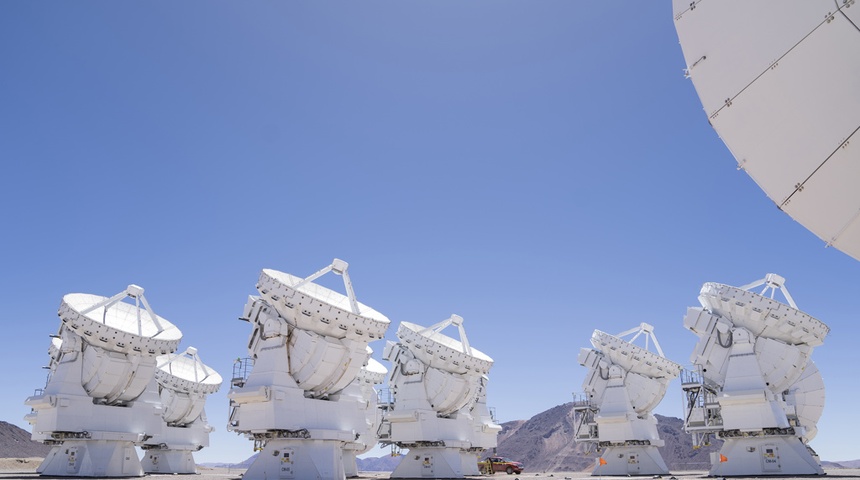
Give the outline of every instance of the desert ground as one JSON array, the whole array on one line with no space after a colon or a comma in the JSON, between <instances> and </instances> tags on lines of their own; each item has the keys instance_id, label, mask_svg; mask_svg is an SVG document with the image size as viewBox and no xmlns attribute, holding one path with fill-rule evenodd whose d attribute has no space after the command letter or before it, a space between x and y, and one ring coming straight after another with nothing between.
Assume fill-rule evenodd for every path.
<instances>
[{"instance_id":1,"label":"desert ground","mask_svg":"<svg viewBox=\"0 0 860 480\"><path fill-rule=\"evenodd\" d=\"M68 477L42 477L34 472L42 458L28 458L26 459L0 459L0 479L36 479L59 478L68 479ZM507 475L502 473L492 476L486 475L466 478L474 479L498 478L502 480L574 480L604 478L625 478L623 477L591 477L588 472L524 472L518 475ZM245 470L235 469L198 467L198 475L145 475L145 480L177 480L183 477L193 480L240 480ZM860 479L860 469L827 469L825 478L840 479ZM701 479L708 478L706 471L689 471L676 473L662 478L666 479ZM359 480L366 479L390 479L390 472L360 472ZM810 477L777 477L781 480L809 480ZM733 477L738 480L742 480L746 478L763 478L761 477ZM639 478L653 478L648 476Z\"/></svg>"}]
</instances>

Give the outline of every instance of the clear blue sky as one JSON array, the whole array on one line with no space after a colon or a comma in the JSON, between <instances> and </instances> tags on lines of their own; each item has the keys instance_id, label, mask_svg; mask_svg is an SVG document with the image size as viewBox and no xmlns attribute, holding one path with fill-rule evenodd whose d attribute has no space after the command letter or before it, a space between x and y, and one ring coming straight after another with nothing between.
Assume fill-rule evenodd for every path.
<instances>
[{"instance_id":1,"label":"clear blue sky","mask_svg":"<svg viewBox=\"0 0 860 480\"><path fill-rule=\"evenodd\" d=\"M800 308L828 323L833 332L814 354L827 386L827 406L813 445L828 461L860 458L850 425L860 423L855 404L860 388L850 372L857 359L859 263L824 244L778 209L742 171L709 125L684 68L669 1L436 1L430 2L0 2L0 208L3 236L0 254L0 289L4 311L4 387L0 389L0 418L26 428L24 399L44 384L49 337L60 323L55 313L63 294L77 292L111 295L134 283L143 286L154 309L184 331L182 347L197 346L204 361L228 378L234 358L244 355L249 325L236 320L263 267L307 276L336 257L348 260L358 299L390 317L390 340L400 320L429 325L456 313L464 317L472 344L495 359L488 398L502 421L524 419L569 400L586 375L575 358L595 327L615 334L645 321L652 323L668 357L686 365L697 338L681 326L704 281L742 285L772 271L783 275ZM198 461L238 461L252 455L252 443L226 431L226 386L207 403L208 419L216 428L211 447L196 454ZM681 417L681 391L675 382L656 413Z\"/></svg>"}]
</instances>

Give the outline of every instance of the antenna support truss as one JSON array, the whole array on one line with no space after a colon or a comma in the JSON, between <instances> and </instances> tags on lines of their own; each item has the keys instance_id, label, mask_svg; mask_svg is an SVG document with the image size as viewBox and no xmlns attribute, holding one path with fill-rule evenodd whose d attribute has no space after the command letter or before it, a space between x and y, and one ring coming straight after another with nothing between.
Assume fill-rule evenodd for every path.
<instances>
[{"instance_id":1,"label":"antenna support truss","mask_svg":"<svg viewBox=\"0 0 860 480\"><path fill-rule=\"evenodd\" d=\"M771 273L768 273L765 278L757 280L741 287L742 290L750 290L759 286L764 285L764 287L760 293L760 295L765 296L770 289L770 298L773 299L775 291L779 289L792 308L798 309L797 305L785 286L785 278L779 275Z\"/></svg>"},{"instance_id":2,"label":"antenna support truss","mask_svg":"<svg viewBox=\"0 0 860 480\"><path fill-rule=\"evenodd\" d=\"M617 335L617 337L622 338L631 334L635 334L628 342L632 344L640 335L645 334L645 349L649 350L649 340L653 342L660 356L666 358L654 332L654 326L643 321L639 326L625 331Z\"/></svg>"},{"instance_id":3,"label":"antenna support truss","mask_svg":"<svg viewBox=\"0 0 860 480\"><path fill-rule=\"evenodd\" d=\"M293 287L297 290L305 284L313 281L325 274L331 272L343 277L344 284L349 300L352 313L359 315L360 311L358 304L350 278L347 272L349 266L347 262L337 258L336 257L330 265L305 278Z\"/></svg>"}]
</instances>

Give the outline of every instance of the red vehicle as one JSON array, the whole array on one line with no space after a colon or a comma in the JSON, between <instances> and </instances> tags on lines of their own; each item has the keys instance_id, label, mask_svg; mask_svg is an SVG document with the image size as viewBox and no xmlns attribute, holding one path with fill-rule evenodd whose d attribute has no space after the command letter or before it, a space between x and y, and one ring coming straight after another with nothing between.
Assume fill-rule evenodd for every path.
<instances>
[{"instance_id":1,"label":"red vehicle","mask_svg":"<svg viewBox=\"0 0 860 480\"><path fill-rule=\"evenodd\" d=\"M523 471L523 464L520 462L514 461L504 457L495 457L491 456L484 461L478 463L479 469L482 473L486 473L505 472L510 475L514 473L519 474Z\"/></svg>"}]
</instances>

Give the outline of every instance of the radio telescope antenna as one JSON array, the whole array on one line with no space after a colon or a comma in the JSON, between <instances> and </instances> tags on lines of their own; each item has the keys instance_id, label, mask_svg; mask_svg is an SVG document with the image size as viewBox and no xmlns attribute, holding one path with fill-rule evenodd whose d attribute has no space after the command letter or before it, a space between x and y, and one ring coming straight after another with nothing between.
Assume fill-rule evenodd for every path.
<instances>
[{"instance_id":1,"label":"radio telescope antenna","mask_svg":"<svg viewBox=\"0 0 860 480\"><path fill-rule=\"evenodd\" d=\"M360 390L353 385L368 357L368 343L382 338L390 322L387 317L356 300L346 261L335 259L330 265L305 278L264 268L256 285L260 297L250 296L240 319L251 323L253 328L247 344L252 367L248 375L234 378L229 395L231 412L227 430L241 433L254 440L255 449L262 451L244 475L244 479L296 478L344 479L344 449L354 450L367 439L355 437L367 430L367 403ZM317 284L313 281L330 272L343 277L346 296Z\"/></svg>"},{"instance_id":2,"label":"radio telescope antenna","mask_svg":"<svg viewBox=\"0 0 860 480\"><path fill-rule=\"evenodd\" d=\"M697 372L687 372L682 382L686 403L685 430L693 435L695 446L706 444L712 434L724 440L721 451L711 455L711 476L822 475L823 471L817 456L808 445L817 430L816 425L824 406L824 386L819 372L810 358L814 347L822 344L830 330L824 323L799 310L785 288L785 278L769 273L765 278L740 288L714 283L704 283L699 296L701 307L689 307L683 325L700 338L691 359L697 368ZM763 295L778 289L782 291L790 306ZM762 294L747 291L765 284Z\"/></svg>"},{"instance_id":3,"label":"radio telescope antenna","mask_svg":"<svg viewBox=\"0 0 860 480\"><path fill-rule=\"evenodd\" d=\"M643 322L638 326L615 336L598 330L594 331L591 340L593 349L582 348L577 361L589 370L582 387L586 394L575 400L573 408L576 426L575 441L587 443L587 450L596 449L600 454L591 475L661 475L670 473L657 448L665 445L658 435L656 419L651 413L665 395L668 383L679 375L681 366L664 357L652 325ZM646 345L645 349L631 342L644 335ZM653 343L658 353L647 350L649 342ZM622 336L634 335L629 341L622 340Z\"/></svg>"},{"instance_id":4,"label":"radio telescope antenna","mask_svg":"<svg viewBox=\"0 0 860 480\"><path fill-rule=\"evenodd\" d=\"M207 395L217 392L222 382L221 376L201 361L196 348L189 347L181 354L170 354L157 357L157 370L155 375L158 393L163 408L162 413L163 423L159 432L152 432L151 437L144 441L142 447L145 453L142 463L145 473L197 474L196 464L192 453L209 445L209 434L213 429L208 423L204 410Z\"/></svg>"},{"instance_id":5,"label":"radio telescope antenna","mask_svg":"<svg viewBox=\"0 0 860 480\"><path fill-rule=\"evenodd\" d=\"M478 475L478 456L483 450L496 447L496 438L501 427L495 424L486 405L486 389L487 375L494 360L470 345L460 316L453 315L447 319L427 328L408 322L401 322L396 333L400 343L388 342L382 356L393 364L389 378L389 387L394 395L393 404L384 412L379 438L383 444L410 450L392 474L392 478L461 478L465 475ZM459 333L460 341L443 334L441 330L454 325Z\"/></svg>"},{"instance_id":6,"label":"radio telescope antenna","mask_svg":"<svg viewBox=\"0 0 860 480\"><path fill-rule=\"evenodd\" d=\"M820 238L828 246L833 246L856 259L860 259L860 192L855 186L860 180L858 138L860 134L860 91L853 88L833 88L842 85L855 85L860 67L860 44L857 40L860 13L853 0L837 1L703 1L673 0L675 24L687 67L686 74L692 81L710 123L736 159L739 169L744 170L779 208Z\"/></svg>"},{"instance_id":7,"label":"radio telescope antenna","mask_svg":"<svg viewBox=\"0 0 860 480\"><path fill-rule=\"evenodd\" d=\"M25 419L33 425L33 439L55 445L37 470L43 475L72 477L143 476L143 471L134 448L159 427L158 402L149 400L146 391L155 378L157 356L175 352L181 338L181 331L167 320L155 314L144 296L144 288L131 284L127 289L111 297L83 294L69 294L64 296L58 313L62 322L57 338L51 338L51 374L43 392L28 398L26 402L33 410Z\"/></svg>"}]
</instances>

